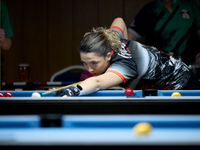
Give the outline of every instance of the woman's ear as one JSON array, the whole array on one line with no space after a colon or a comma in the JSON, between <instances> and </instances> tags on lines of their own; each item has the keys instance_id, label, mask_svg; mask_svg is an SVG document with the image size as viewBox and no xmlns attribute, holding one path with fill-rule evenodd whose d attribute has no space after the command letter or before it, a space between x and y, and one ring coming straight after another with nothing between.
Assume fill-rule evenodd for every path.
<instances>
[{"instance_id":1,"label":"woman's ear","mask_svg":"<svg viewBox=\"0 0 200 150\"><path fill-rule=\"evenodd\" d=\"M111 58L112 54L111 52L108 52L106 57L106 61L109 62Z\"/></svg>"}]
</instances>

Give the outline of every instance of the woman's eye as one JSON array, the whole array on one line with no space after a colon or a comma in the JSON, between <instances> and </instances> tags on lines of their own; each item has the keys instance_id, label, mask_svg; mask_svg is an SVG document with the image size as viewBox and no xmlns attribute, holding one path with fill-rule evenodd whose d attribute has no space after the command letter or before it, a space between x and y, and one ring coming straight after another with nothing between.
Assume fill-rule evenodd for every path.
<instances>
[{"instance_id":1,"label":"woman's eye","mask_svg":"<svg viewBox=\"0 0 200 150\"><path fill-rule=\"evenodd\" d=\"M95 62L92 62L93 65L97 65L99 63Z\"/></svg>"},{"instance_id":2,"label":"woman's eye","mask_svg":"<svg viewBox=\"0 0 200 150\"><path fill-rule=\"evenodd\" d=\"M87 63L83 62L82 61L83 65L87 65L85 64Z\"/></svg>"}]
</instances>

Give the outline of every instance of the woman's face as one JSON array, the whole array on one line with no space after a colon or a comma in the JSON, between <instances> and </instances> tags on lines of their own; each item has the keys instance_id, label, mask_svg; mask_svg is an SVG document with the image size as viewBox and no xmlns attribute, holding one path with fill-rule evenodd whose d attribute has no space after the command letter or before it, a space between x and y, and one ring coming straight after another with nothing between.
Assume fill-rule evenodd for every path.
<instances>
[{"instance_id":1,"label":"woman's face","mask_svg":"<svg viewBox=\"0 0 200 150\"><path fill-rule=\"evenodd\" d=\"M90 53L84 53L80 52L80 57L83 64L86 70L91 73L91 74L96 76L99 75L103 74L106 70L108 66L108 64L111 58L111 53L109 52L106 57L98 55L98 54L92 52Z\"/></svg>"}]
</instances>

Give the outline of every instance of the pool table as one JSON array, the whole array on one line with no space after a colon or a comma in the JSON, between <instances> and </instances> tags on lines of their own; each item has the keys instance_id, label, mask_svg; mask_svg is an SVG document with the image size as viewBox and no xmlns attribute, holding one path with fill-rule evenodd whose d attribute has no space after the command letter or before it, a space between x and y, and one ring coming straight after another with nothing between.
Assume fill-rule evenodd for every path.
<instances>
[{"instance_id":1,"label":"pool table","mask_svg":"<svg viewBox=\"0 0 200 150\"><path fill-rule=\"evenodd\" d=\"M165 91L155 90L134 90L134 94L133 97L126 97L123 90L106 90L104 91L99 91L95 93L89 95L77 97L64 98L60 97L54 97L55 93L44 95L40 98L35 98L31 97L31 93L36 92L43 93L47 91L10 91L14 97L0 97L0 115L24 114L28 115L29 114L200 114L200 90L189 90L191 91L184 90L178 91L183 96L179 97L171 97L171 94L176 91L169 90ZM2 91L4 93L8 91Z\"/></svg>"},{"instance_id":2,"label":"pool table","mask_svg":"<svg viewBox=\"0 0 200 150\"><path fill-rule=\"evenodd\" d=\"M63 115L61 119L61 126L52 128L48 127L41 127L41 117L37 115L33 115L29 116L25 115L15 116L5 115L7 116L0 116L0 146L26 145L27 146L73 146L122 146L166 146L170 145L171 146L185 146L185 145L189 146L193 145L198 146L200 145L200 115ZM136 134L133 128L136 124L141 122L149 122L152 126L152 130L147 134Z\"/></svg>"},{"instance_id":3,"label":"pool table","mask_svg":"<svg viewBox=\"0 0 200 150\"><path fill-rule=\"evenodd\" d=\"M196 96L200 96L200 90L163 90L149 89L146 89L142 90L134 90L134 95L130 98L135 98L149 96L171 96L171 94L175 92L179 92L182 96L192 96L190 97ZM80 98L85 97L113 97L126 98L126 96L124 94L124 90L105 90L101 91L98 91L94 93L82 96L78 97ZM35 91L37 90L33 90L31 91L0 91L2 93L11 92L13 95L13 97L31 97L31 96L33 92L37 92L41 94L42 97L54 97L55 95L55 93L44 94L44 96L42 93L48 92L44 90Z\"/></svg>"}]
</instances>

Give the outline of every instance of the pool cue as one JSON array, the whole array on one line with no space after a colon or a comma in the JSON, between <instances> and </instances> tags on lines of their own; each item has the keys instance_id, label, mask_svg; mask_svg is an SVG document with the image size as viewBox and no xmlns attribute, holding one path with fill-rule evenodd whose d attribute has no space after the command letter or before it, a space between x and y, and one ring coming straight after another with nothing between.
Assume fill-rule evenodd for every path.
<instances>
[{"instance_id":1,"label":"pool cue","mask_svg":"<svg viewBox=\"0 0 200 150\"><path fill-rule=\"evenodd\" d=\"M81 83L83 81L72 84L62 87L58 88L54 90L52 90L41 94L43 95L55 92L65 88L69 88L75 85L77 85Z\"/></svg>"}]
</instances>

